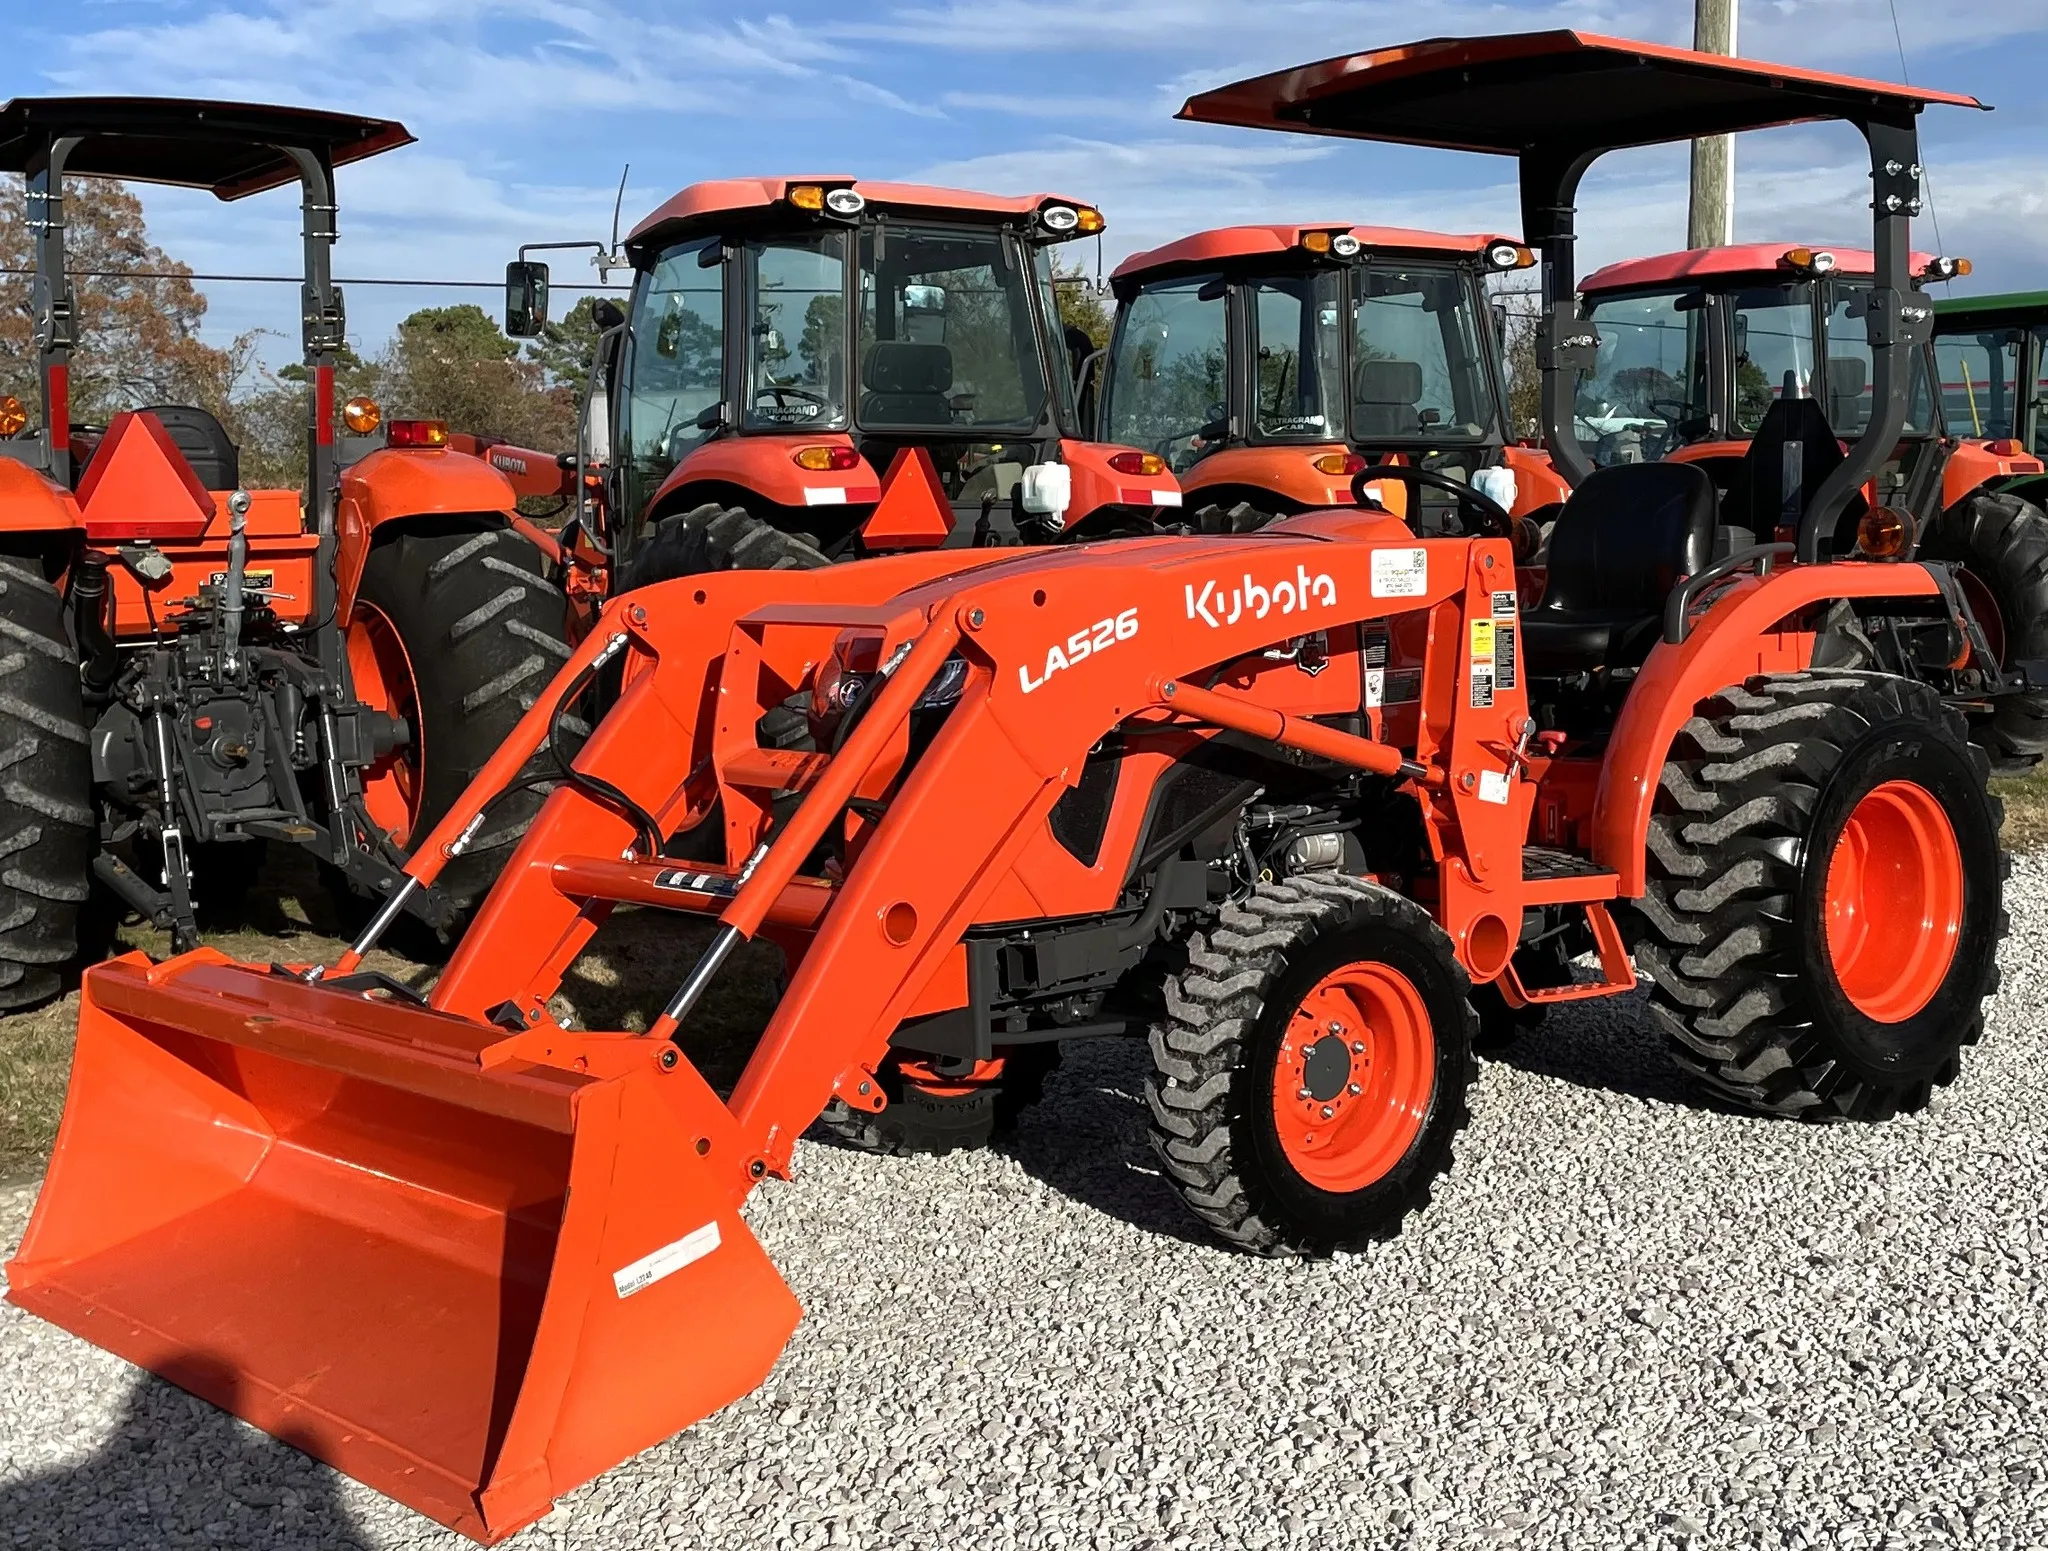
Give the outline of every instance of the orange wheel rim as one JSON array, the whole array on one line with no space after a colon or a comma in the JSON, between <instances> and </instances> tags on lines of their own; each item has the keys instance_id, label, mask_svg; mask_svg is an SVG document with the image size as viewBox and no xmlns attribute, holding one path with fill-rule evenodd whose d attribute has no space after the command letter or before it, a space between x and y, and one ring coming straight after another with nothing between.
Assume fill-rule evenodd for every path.
<instances>
[{"instance_id":1,"label":"orange wheel rim","mask_svg":"<svg viewBox=\"0 0 2048 1551\"><path fill-rule=\"evenodd\" d=\"M364 704L404 720L413 736L409 746L392 750L363 771L364 800L370 817L396 844L407 844L417 819L421 797L421 730L419 725L417 681L402 639L388 617L373 605L358 599L347 632L348 655L356 697Z\"/></svg>"},{"instance_id":2,"label":"orange wheel rim","mask_svg":"<svg viewBox=\"0 0 2048 1551\"><path fill-rule=\"evenodd\" d=\"M1290 1165L1308 1184L1333 1193L1353 1193L1387 1176L1406 1155L1424 1125L1435 1083L1435 1044L1432 1026L1420 993L1406 976L1384 964L1362 962L1346 965L1325 976L1300 1000L1283 1034L1273 1079L1273 1111L1280 1145Z\"/></svg>"},{"instance_id":3,"label":"orange wheel rim","mask_svg":"<svg viewBox=\"0 0 2048 1551\"><path fill-rule=\"evenodd\" d=\"M1952 824L1935 796L1917 783L1895 779L1873 788L1853 808L1836 842L1828 867L1824 905L1827 952L1837 980L1853 1007L1876 1022L1895 1023L1912 1017L1930 1002L1946 976L1959 944L1964 896L1962 857Z\"/></svg>"}]
</instances>

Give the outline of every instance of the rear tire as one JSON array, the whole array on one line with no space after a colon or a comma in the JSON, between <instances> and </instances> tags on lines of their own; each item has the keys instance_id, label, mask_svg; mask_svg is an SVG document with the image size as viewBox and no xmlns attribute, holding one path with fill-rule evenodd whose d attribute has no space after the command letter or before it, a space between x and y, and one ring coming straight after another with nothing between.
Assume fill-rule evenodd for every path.
<instances>
[{"instance_id":1,"label":"rear tire","mask_svg":"<svg viewBox=\"0 0 2048 1551\"><path fill-rule=\"evenodd\" d=\"M732 570L811 570L831 563L805 536L784 532L741 508L710 503L660 519L622 571L618 591L624 592L682 577Z\"/></svg>"},{"instance_id":2,"label":"rear tire","mask_svg":"<svg viewBox=\"0 0 2048 1551\"><path fill-rule=\"evenodd\" d=\"M90 867L97 845L87 727L76 655L68 641L62 601L38 554L0 550L0 1011L28 1008L55 998L63 989L62 969L79 957L79 915L89 893Z\"/></svg>"},{"instance_id":3,"label":"rear tire","mask_svg":"<svg viewBox=\"0 0 2048 1551\"><path fill-rule=\"evenodd\" d=\"M1190 939L1188 970L1167 986L1168 1017L1150 1035L1154 1069L1146 1084L1155 1145L1170 1181L1194 1215L1233 1246L1261 1255L1322 1256L1392 1236L1450 1166L1454 1139L1465 1123L1477 1018L1448 937L1418 905L1375 884L1316 873L1259 885L1243 902L1223 907L1215 927Z\"/></svg>"},{"instance_id":4,"label":"rear tire","mask_svg":"<svg viewBox=\"0 0 2048 1551\"><path fill-rule=\"evenodd\" d=\"M2048 512L2015 495L1979 491L1956 503L1933 522L1919 544L1919 558L1959 563L1989 591L1999 611L2004 643L2004 666L2020 661L2048 659ZM2048 754L2048 693L2002 696L1991 715L1973 721L1971 737L1985 748L1997 774L2024 773Z\"/></svg>"},{"instance_id":5,"label":"rear tire","mask_svg":"<svg viewBox=\"0 0 2048 1551\"><path fill-rule=\"evenodd\" d=\"M1933 1090L1958 1076L1961 1049L1981 1037L1983 1003L1997 987L1996 950L2008 927L2001 896L2007 861L1998 844L2002 806L1985 788L1989 762L1931 687L1876 673L1822 671L1757 678L1715 696L1681 731L1662 776L1649 836L1650 884L1639 906L1638 960L1652 982L1652 1009L1678 1061L1718 1098L1758 1113L1818 1119L1878 1120L1925 1107Z\"/></svg>"},{"instance_id":6,"label":"rear tire","mask_svg":"<svg viewBox=\"0 0 2048 1551\"><path fill-rule=\"evenodd\" d=\"M413 703L413 746L400 756L413 759L417 791L402 848L417 843L450 808L543 692L572 651L566 640L568 600L544 573L541 552L507 527L401 532L374 547L365 565L356 597L388 623L403 646ZM441 872L440 887L465 911L485 894L547 795L544 788L515 792L495 807L471 846ZM563 717L562 728L579 746L589 727L572 712ZM544 743L524 775L550 771L554 761Z\"/></svg>"},{"instance_id":7,"label":"rear tire","mask_svg":"<svg viewBox=\"0 0 2048 1551\"><path fill-rule=\"evenodd\" d=\"M999 1073L959 1092L907 1080L898 1058L892 1056L879 1074L889 1103L879 1114L858 1110L835 1097L820 1116L820 1124L829 1134L857 1150L884 1155L940 1154L983 1147L1011 1130L1021 1112L1042 1097L1045 1081L1059 1065L1060 1051L1056 1042L1021 1046L1007 1053Z\"/></svg>"}]
</instances>

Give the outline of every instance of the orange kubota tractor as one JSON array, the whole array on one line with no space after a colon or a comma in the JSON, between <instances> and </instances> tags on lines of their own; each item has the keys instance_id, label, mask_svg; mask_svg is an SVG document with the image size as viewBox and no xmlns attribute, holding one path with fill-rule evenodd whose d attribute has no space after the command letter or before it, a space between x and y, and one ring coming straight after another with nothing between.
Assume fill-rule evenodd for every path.
<instances>
[{"instance_id":1,"label":"orange kubota tractor","mask_svg":"<svg viewBox=\"0 0 2048 1551\"><path fill-rule=\"evenodd\" d=\"M1058 245L1104 230L1098 210L1060 195L1005 196L831 176L727 179L688 186L639 223L624 245L635 278L627 310L598 303L602 332L579 457L594 478L575 535L611 567L615 589L726 567L805 569L833 561L920 548L1057 541L1152 529L1155 513L1179 511L1180 490L1159 455L1091 441L1077 411L1073 377L1087 343L1060 324L1051 254ZM507 332L530 336L546 321L549 268L522 253L507 269Z\"/></svg>"},{"instance_id":2,"label":"orange kubota tractor","mask_svg":"<svg viewBox=\"0 0 2048 1551\"><path fill-rule=\"evenodd\" d=\"M1806 430L1790 443L1802 458L1796 471L1766 470L1765 505L1775 505L1788 478L1816 486L1841 459L1842 439L1861 434L1873 413L1872 358L1863 320L1876 274L1871 252L1845 247L1752 244L1631 259L1596 271L1580 288L1589 319L1601 337L1595 367L1579 385L1577 430L1598 463L1664 457L1701 465L1724 494L1744 480L1750 442L1771 414L1800 416ZM2016 440L1945 429L1945 406L1932 391L1933 340L1915 352L1907 418L1894 454L1873 475L1863 496L1912 514L1919 554L1953 563L1994 656L2007 665L2048 656L2048 517L2015 482L2042 473L2042 462ZM1972 732L2002 771L2028 769L2048 750L2048 694L2018 692L1971 705ZM1912 253L1906 282L1917 306L1932 306L1923 286L1969 273L1969 260ZM1783 526L1767 511L1740 525L1761 533ZM1755 507L1758 495L1743 487L1735 500Z\"/></svg>"},{"instance_id":3,"label":"orange kubota tractor","mask_svg":"<svg viewBox=\"0 0 2048 1551\"><path fill-rule=\"evenodd\" d=\"M0 1009L55 995L92 884L170 930L179 949L196 944L195 904L245 887L268 840L307 845L356 892L380 899L396 888L406 843L444 813L567 655L565 601L521 527L512 485L486 462L445 449L445 428L426 422L394 422L343 467L332 362L343 341L343 299L331 279L336 167L411 143L399 123L298 109L165 99L19 98L0 109L0 169L26 176L41 417L15 401L0 404L0 615L7 689L0 696L0 851ZM214 415L194 405L136 407L99 427L72 419L69 376L80 327L65 266L65 178L115 177L210 190L224 201L296 184L304 206L303 344L309 382L307 490L246 488L236 447ZM437 926L477 896L540 796L523 790L440 890L414 897L416 911ZM368 402L348 406L351 425L368 431L380 413Z\"/></svg>"},{"instance_id":4,"label":"orange kubota tractor","mask_svg":"<svg viewBox=\"0 0 2048 1551\"><path fill-rule=\"evenodd\" d=\"M1195 97L1188 117L1516 154L1551 306L1545 393L1563 404L1589 347L1571 289L1572 190L1606 148L1836 116L1866 131L1879 203L1872 426L1799 515L1797 537L1700 564L1718 517L1705 473L1668 462L1590 470L1566 423L1551 450L1578 480L1555 523L1544 604L1519 606L1508 514L1468 487L1465 534L1426 539L1371 505L1286 517L1253 534L909 554L793 575L740 571L669 580L612 600L546 695L407 865L427 887L589 684L618 665L624 686L527 833L430 996L357 972L379 922L332 968L234 964L215 951L103 963L86 973L75 1070L52 1166L9 1280L12 1300L213 1399L445 1523L488 1541L540 1516L555 1496L761 1383L800 1313L740 1211L827 1106L884 1113L892 1057L942 1064L966 1083L1007 1052L1071 1038L1142 1037L1163 1180L1226 1242L1258 1254L1328 1254L1395 1231L1443 1171L1466 1115L1475 986L1536 1006L1624 993L1647 970L1654 1018L1714 1094L1766 1114L1877 1120L1924 1104L1979 1033L2004 925L1998 803L1944 691L1957 651L1983 649L1948 568L1901 558L1882 508L1836 543L1847 501L1897 442L1921 319L1902 286L1919 110L1970 99L1566 32L1423 43L1320 63ZM567 1028L548 1009L564 974L619 902L717 920L710 946L644 1034ZM794 970L737 1086L716 1093L691 1061L694 1007L739 942L779 942ZM1617 642L1639 645L1637 669L1546 726L1559 686ZM794 694L809 700L815 752L765 744L759 718ZM709 824L716 859L680 863L664 842Z\"/></svg>"},{"instance_id":5,"label":"orange kubota tractor","mask_svg":"<svg viewBox=\"0 0 2048 1551\"><path fill-rule=\"evenodd\" d=\"M1543 451L1513 442L1496 322L1489 312L1485 279L1532 265L1531 252L1508 237L1327 224L1215 228L1130 257L1112 272L1119 314L1103 375L1103 434L1159 452L1179 479L1197 532L1246 531L1282 514L1351 503L1352 476L1381 461L1404 463L1439 476L1437 481L1372 487L1381 505L1405 515L1412 495L1416 531L1435 532L1454 520L1458 497L1440 481L1478 482L1517 517L1550 511L1569 491Z\"/></svg>"}]
</instances>

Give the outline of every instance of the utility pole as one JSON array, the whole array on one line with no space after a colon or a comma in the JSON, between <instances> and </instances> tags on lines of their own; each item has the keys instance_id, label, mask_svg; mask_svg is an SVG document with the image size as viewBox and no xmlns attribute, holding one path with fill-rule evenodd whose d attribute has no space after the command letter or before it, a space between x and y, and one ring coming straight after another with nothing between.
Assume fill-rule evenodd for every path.
<instances>
[{"instance_id":1,"label":"utility pole","mask_svg":"<svg viewBox=\"0 0 2048 1551\"><path fill-rule=\"evenodd\" d=\"M1728 245L1733 239L1733 184L1734 136L1724 135L1694 139L1691 151L1691 184L1688 229L1688 247L1699 248ZM1695 50L1732 56L1737 53L1737 0L1695 0Z\"/></svg>"}]
</instances>

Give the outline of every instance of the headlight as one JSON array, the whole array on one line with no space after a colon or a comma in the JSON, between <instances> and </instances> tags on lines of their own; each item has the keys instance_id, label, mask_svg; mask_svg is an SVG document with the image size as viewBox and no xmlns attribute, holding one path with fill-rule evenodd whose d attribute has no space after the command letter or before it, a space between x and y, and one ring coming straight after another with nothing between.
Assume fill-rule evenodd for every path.
<instances>
[{"instance_id":1,"label":"headlight","mask_svg":"<svg viewBox=\"0 0 2048 1551\"><path fill-rule=\"evenodd\" d=\"M950 707L959 701L967 676L968 664L964 658L956 656L947 658L915 703L916 710Z\"/></svg>"},{"instance_id":2,"label":"headlight","mask_svg":"<svg viewBox=\"0 0 2048 1551\"><path fill-rule=\"evenodd\" d=\"M833 189L825 195L824 203L826 208L835 214L847 217L858 215L865 207L865 197L855 189L842 187Z\"/></svg>"},{"instance_id":3,"label":"headlight","mask_svg":"<svg viewBox=\"0 0 2048 1551\"><path fill-rule=\"evenodd\" d=\"M1079 213L1073 207L1055 204L1044 207L1039 213L1039 219L1048 231L1058 234L1063 234L1075 231L1079 224Z\"/></svg>"},{"instance_id":4,"label":"headlight","mask_svg":"<svg viewBox=\"0 0 2048 1551\"><path fill-rule=\"evenodd\" d=\"M1330 243L1330 251L1336 256L1343 258L1355 257L1361 250L1361 244L1358 238L1350 233L1339 233L1332 236Z\"/></svg>"}]
</instances>

